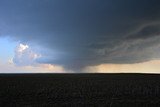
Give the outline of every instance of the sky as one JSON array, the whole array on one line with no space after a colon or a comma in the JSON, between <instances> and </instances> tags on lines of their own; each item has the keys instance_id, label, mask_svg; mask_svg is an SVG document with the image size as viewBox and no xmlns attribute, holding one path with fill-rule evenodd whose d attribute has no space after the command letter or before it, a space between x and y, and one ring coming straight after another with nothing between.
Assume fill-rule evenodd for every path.
<instances>
[{"instance_id":1,"label":"sky","mask_svg":"<svg viewBox=\"0 0 160 107\"><path fill-rule=\"evenodd\" d=\"M73 73L160 73L160 0L85 0L0 0L0 73Z\"/></svg>"}]
</instances>

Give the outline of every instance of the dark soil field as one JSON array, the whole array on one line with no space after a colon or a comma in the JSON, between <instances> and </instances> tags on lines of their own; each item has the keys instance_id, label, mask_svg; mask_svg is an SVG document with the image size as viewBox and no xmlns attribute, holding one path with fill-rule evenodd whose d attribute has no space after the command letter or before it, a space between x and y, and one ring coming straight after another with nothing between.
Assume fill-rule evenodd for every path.
<instances>
[{"instance_id":1,"label":"dark soil field","mask_svg":"<svg viewBox=\"0 0 160 107\"><path fill-rule=\"evenodd\" d=\"M160 75L138 74L0 74L0 107L13 107L17 106L24 107L46 106L73 107L71 106L80 107L160 107Z\"/></svg>"}]
</instances>

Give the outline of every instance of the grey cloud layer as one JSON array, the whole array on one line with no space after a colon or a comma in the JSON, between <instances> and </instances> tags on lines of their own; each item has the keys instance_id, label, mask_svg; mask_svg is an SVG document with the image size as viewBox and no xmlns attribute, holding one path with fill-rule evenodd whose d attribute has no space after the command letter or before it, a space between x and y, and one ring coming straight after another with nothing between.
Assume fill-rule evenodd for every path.
<instances>
[{"instance_id":1,"label":"grey cloud layer","mask_svg":"<svg viewBox=\"0 0 160 107\"><path fill-rule=\"evenodd\" d=\"M0 35L9 35L15 39L20 40L25 43L29 42L37 44L49 49L51 52L42 52L45 56L38 60L41 63L49 63L63 65L65 68L70 69L77 70L89 65L97 65L103 63L132 63L144 61L160 57L157 55L159 47L160 33L160 1L158 0L101 0L102 1L96 0L36 0L1 0L0 3Z\"/></svg>"}]
</instances>

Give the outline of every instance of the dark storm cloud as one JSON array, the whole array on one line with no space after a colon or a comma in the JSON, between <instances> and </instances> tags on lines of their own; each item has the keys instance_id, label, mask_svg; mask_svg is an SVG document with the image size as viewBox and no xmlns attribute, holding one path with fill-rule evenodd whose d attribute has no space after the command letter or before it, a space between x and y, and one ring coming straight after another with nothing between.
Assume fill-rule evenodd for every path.
<instances>
[{"instance_id":1,"label":"dark storm cloud","mask_svg":"<svg viewBox=\"0 0 160 107\"><path fill-rule=\"evenodd\" d=\"M160 36L160 24L156 25L152 25L146 26L142 28L138 31L137 32L130 35L128 35L127 39L144 39L151 38L156 36Z\"/></svg>"},{"instance_id":2,"label":"dark storm cloud","mask_svg":"<svg viewBox=\"0 0 160 107\"><path fill-rule=\"evenodd\" d=\"M158 53L157 49L159 49L158 44L160 39L159 35L160 21L160 0L100 0L102 1L96 0L40 0L0 0L0 35L9 35L16 40L21 40L21 42L38 44L46 48L51 52L42 52L43 57L37 61L41 63L47 63L63 65L65 68L74 70L75 69L80 69L86 66L91 65L97 65L103 63L132 63L144 61L149 60L154 58L158 58L158 55L154 52Z\"/></svg>"}]
</instances>

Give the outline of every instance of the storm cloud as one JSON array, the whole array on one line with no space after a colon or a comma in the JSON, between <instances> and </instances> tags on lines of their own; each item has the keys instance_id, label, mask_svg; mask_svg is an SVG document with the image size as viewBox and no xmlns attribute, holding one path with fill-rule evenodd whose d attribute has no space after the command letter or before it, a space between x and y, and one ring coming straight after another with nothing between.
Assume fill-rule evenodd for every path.
<instances>
[{"instance_id":1,"label":"storm cloud","mask_svg":"<svg viewBox=\"0 0 160 107\"><path fill-rule=\"evenodd\" d=\"M82 71L80 70L87 66L98 65L104 63L131 63L142 62L154 59L160 58L160 14L160 1L158 0L91 0L24 0L0 0L0 36L9 36L15 40L25 44L29 43L31 44L38 45L44 48L41 53L42 57L36 61L40 63L44 63L61 65L67 69L70 69L75 71Z\"/></svg>"}]
</instances>

